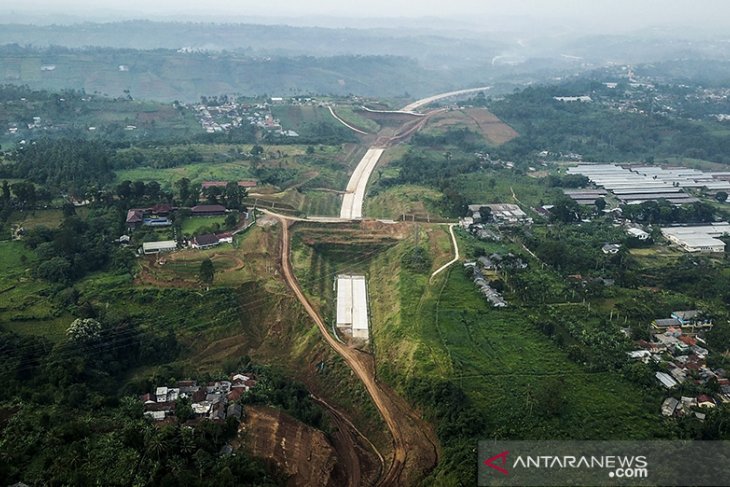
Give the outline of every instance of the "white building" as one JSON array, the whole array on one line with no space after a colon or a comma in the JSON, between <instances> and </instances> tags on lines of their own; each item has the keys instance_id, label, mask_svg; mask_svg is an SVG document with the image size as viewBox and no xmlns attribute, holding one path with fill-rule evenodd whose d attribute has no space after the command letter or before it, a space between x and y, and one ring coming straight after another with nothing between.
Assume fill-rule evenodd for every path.
<instances>
[{"instance_id":1,"label":"white building","mask_svg":"<svg viewBox=\"0 0 730 487\"><path fill-rule=\"evenodd\" d=\"M337 327L344 331L349 332L353 338L365 340L369 340L367 293L365 276L359 275L337 275L337 317L336 319Z\"/></svg>"},{"instance_id":2,"label":"white building","mask_svg":"<svg viewBox=\"0 0 730 487\"><path fill-rule=\"evenodd\" d=\"M717 237L719 237L730 234L730 224L726 222L722 222L709 225L698 226L666 227L661 229L662 233L667 240L679 246L687 252L694 253L702 252L705 253L710 253L714 252L721 253L725 251L725 243Z\"/></svg>"},{"instance_id":3,"label":"white building","mask_svg":"<svg viewBox=\"0 0 730 487\"><path fill-rule=\"evenodd\" d=\"M632 237L636 238L643 241L647 240L650 238L650 234L645 231L638 228L634 228L632 227L627 229L627 233Z\"/></svg>"},{"instance_id":4,"label":"white building","mask_svg":"<svg viewBox=\"0 0 730 487\"><path fill-rule=\"evenodd\" d=\"M157 254L163 252L169 252L173 251L177 249L177 242L173 240L168 241L146 242L142 245L143 254L148 255Z\"/></svg>"}]
</instances>

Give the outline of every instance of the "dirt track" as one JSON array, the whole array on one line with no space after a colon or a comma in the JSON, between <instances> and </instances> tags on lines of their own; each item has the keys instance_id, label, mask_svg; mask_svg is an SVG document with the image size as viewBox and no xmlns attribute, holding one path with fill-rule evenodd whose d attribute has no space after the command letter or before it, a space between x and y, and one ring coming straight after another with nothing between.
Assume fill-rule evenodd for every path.
<instances>
[{"instance_id":1,"label":"dirt track","mask_svg":"<svg viewBox=\"0 0 730 487\"><path fill-rule=\"evenodd\" d=\"M378 484L384 486L401 486L414 485L437 464L438 456L435 435L428 424L422 420L414 413L406 402L387 386L378 382L375 376L375 364L372 356L341 344L330 334L324 322L304 295L293 272L290 261L290 253L289 222L283 217L277 217L282 225L281 256L281 266L284 278L309 315L317 325L324 339L345 361L363 383L386 424L393 438L393 458ZM359 472L359 466L353 466L350 472Z\"/></svg>"}]
</instances>

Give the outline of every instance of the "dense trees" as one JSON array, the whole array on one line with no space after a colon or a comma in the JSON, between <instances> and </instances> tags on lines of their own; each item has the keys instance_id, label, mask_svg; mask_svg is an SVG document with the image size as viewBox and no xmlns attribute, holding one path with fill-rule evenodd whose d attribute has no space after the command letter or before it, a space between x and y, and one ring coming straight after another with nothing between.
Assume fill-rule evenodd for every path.
<instances>
[{"instance_id":1,"label":"dense trees","mask_svg":"<svg viewBox=\"0 0 730 487\"><path fill-rule=\"evenodd\" d=\"M676 157L681 156L730 163L730 139L715 133L708 127L683 118L647 113L633 113L614 111L597 103L566 103L554 100L554 96L564 96L566 91L582 90L583 94L606 88L586 80L552 86L533 86L499 100L493 101L489 107L493 113L517 129L521 136L494 151L507 159L531 157L541 150L581 153L585 160L611 160L644 159L656 156Z\"/></svg>"},{"instance_id":2,"label":"dense trees","mask_svg":"<svg viewBox=\"0 0 730 487\"><path fill-rule=\"evenodd\" d=\"M64 284L80 277L89 272L106 268L112 261L111 257L114 252L113 239L123 232L123 213L115 208L93 209L85 221L74 215L66 217L57 230L53 230L43 227L37 227L29 231L24 244L36 251L41 261L34 271L36 276L49 281ZM117 263L122 266L119 270L126 271L126 265L119 259Z\"/></svg>"},{"instance_id":3,"label":"dense trees","mask_svg":"<svg viewBox=\"0 0 730 487\"><path fill-rule=\"evenodd\" d=\"M710 204L703 202L697 202L687 205L676 206L665 200L651 201L644 202L638 205L624 205L622 208L623 212L623 216L634 221L652 224L687 223L702 223L714 221L715 210Z\"/></svg>"},{"instance_id":4,"label":"dense trees","mask_svg":"<svg viewBox=\"0 0 730 487\"><path fill-rule=\"evenodd\" d=\"M105 144L81 139L71 140L58 140L42 139L19 149L13 155L14 164L10 165L8 171L10 176L29 180L41 184L82 194L86 188L99 186L112 180L113 176L111 161L111 152Z\"/></svg>"}]
</instances>

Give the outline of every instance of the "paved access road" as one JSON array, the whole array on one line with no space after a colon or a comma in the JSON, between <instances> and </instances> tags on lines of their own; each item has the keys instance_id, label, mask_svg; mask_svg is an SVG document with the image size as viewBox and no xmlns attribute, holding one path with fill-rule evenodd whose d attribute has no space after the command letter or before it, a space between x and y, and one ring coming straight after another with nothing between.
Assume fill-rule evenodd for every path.
<instances>
[{"instance_id":1,"label":"paved access road","mask_svg":"<svg viewBox=\"0 0 730 487\"><path fill-rule=\"evenodd\" d=\"M352 175L349 181L344 195L340 214L340 218L348 220L361 219L363 203L368 181L372 172L380 159L384 151L384 148L371 147L362 158Z\"/></svg>"}]
</instances>

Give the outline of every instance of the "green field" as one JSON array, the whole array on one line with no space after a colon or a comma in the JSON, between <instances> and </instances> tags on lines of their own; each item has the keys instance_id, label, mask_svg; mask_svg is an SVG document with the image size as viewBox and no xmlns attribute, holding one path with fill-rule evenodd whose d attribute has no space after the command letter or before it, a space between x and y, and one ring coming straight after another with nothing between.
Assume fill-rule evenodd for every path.
<instances>
[{"instance_id":1,"label":"green field","mask_svg":"<svg viewBox=\"0 0 730 487\"><path fill-rule=\"evenodd\" d=\"M380 125L376 122L363 116L351 107L347 106L338 106L333 108L338 116L349 124L364 131L375 134L381 129Z\"/></svg>"},{"instance_id":2,"label":"green field","mask_svg":"<svg viewBox=\"0 0 730 487\"><path fill-rule=\"evenodd\" d=\"M336 216L340 215L341 198L336 192L312 191L306 191L304 199L299 209L306 214L310 216Z\"/></svg>"},{"instance_id":3,"label":"green field","mask_svg":"<svg viewBox=\"0 0 730 487\"><path fill-rule=\"evenodd\" d=\"M50 286L44 282L36 281L31 278L31 271L37 260L35 254L26 248L22 242L16 241L0 241L0 265L4 271L0 275L0 325L3 329L23 334L41 335L53 340L61 339L72 319L59 303L49 297Z\"/></svg>"},{"instance_id":4,"label":"green field","mask_svg":"<svg viewBox=\"0 0 730 487\"><path fill-rule=\"evenodd\" d=\"M293 130L297 132L301 135L310 135L312 125L324 124L336 127L345 127L332 117L327 108L313 105L277 105L272 107L272 113L274 118L278 119L284 129Z\"/></svg>"},{"instance_id":5,"label":"green field","mask_svg":"<svg viewBox=\"0 0 730 487\"><path fill-rule=\"evenodd\" d=\"M410 215L440 217L443 211L440 207L443 196L439 191L427 187L412 185L401 185L386 189L368 197L365 201L365 214L370 217L392 219L400 219L403 214Z\"/></svg>"},{"instance_id":6,"label":"green field","mask_svg":"<svg viewBox=\"0 0 730 487\"><path fill-rule=\"evenodd\" d=\"M184 235L193 236L201 233L200 229L216 227L217 224L221 230L223 228L226 216L215 216L213 217L190 217L185 219L182 224L181 228Z\"/></svg>"}]
</instances>

